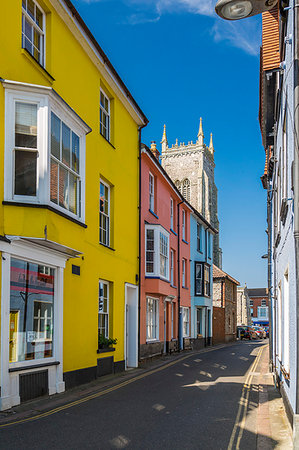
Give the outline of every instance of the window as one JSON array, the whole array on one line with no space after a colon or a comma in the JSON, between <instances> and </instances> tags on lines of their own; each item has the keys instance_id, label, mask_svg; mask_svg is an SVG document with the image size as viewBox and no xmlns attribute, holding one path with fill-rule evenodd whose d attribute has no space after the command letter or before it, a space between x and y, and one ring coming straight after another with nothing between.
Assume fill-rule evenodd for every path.
<instances>
[{"instance_id":1,"label":"window","mask_svg":"<svg viewBox=\"0 0 299 450\"><path fill-rule=\"evenodd\" d=\"M146 238L145 249L146 253L145 264L146 275L151 276L160 277L167 280L169 279L169 234L164 228L159 225L145 225L145 234Z\"/></svg>"},{"instance_id":2,"label":"window","mask_svg":"<svg viewBox=\"0 0 299 450\"><path fill-rule=\"evenodd\" d=\"M155 208L155 200L154 193L155 195L154 188L154 177L150 172L149 174L149 209L154 212Z\"/></svg>"},{"instance_id":3,"label":"window","mask_svg":"<svg viewBox=\"0 0 299 450\"><path fill-rule=\"evenodd\" d=\"M159 303L158 299L147 297L146 309L146 322L147 336L147 340L158 340L159 338Z\"/></svg>"},{"instance_id":4,"label":"window","mask_svg":"<svg viewBox=\"0 0 299 450\"><path fill-rule=\"evenodd\" d=\"M250 311L251 316L252 318L254 314L253 309L251 306Z\"/></svg>"},{"instance_id":5,"label":"window","mask_svg":"<svg viewBox=\"0 0 299 450\"><path fill-rule=\"evenodd\" d=\"M99 219L100 227L100 235L99 239L101 244L108 246L110 245L110 187L103 182L100 182L100 215Z\"/></svg>"},{"instance_id":6,"label":"window","mask_svg":"<svg viewBox=\"0 0 299 450\"><path fill-rule=\"evenodd\" d=\"M211 244L212 238L211 240L211 235L208 231L207 234L207 239L208 255L209 260L211 257Z\"/></svg>"},{"instance_id":7,"label":"window","mask_svg":"<svg viewBox=\"0 0 299 450\"><path fill-rule=\"evenodd\" d=\"M181 194L182 191L182 186L180 181L178 180L177 181L176 179L175 184L176 187Z\"/></svg>"},{"instance_id":8,"label":"window","mask_svg":"<svg viewBox=\"0 0 299 450\"><path fill-rule=\"evenodd\" d=\"M190 181L189 179L185 179L183 182L183 189L182 193L185 198L189 203L190 201Z\"/></svg>"},{"instance_id":9,"label":"window","mask_svg":"<svg viewBox=\"0 0 299 450\"><path fill-rule=\"evenodd\" d=\"M19 259L11 258L10 285L9 349L9 363L48 358L53 356L54 302L55 269Z\"/></svg>"},{"instance_id":10,"label":"window","mask_svg":"<svg viewBox=\"0 0 299 450\"><path fill-rule=\"evenodd\" d=\"M201 224L197 223L197 251L200 252L201 252L202 248L201 247L201 238L202 228Z\"/></svg>"},{"instance_id":11,"label":"window","mask_svg":"<svg viewBox=\"0 0 299 450\"><path fill-rule=\"evenodd\" d=\"M37 184L37 159L38 153L37 148L37 104L16 102L15 105L15 138L14 179L14 195L31 196L36 196Z\"/></svg>"},{"instance_id":12,"label":"window","mask_svg":"<svg viewBox=\"0 0 299 450\"><path fill-rule=\"evenodd\" d=\"M186 259L183 258L182 261L182 287L186 287Z\"/></svg>"},{"instance_id":13,"label":"window","mask_svg":"<svg viewBox=\"0 0 299 450\"><path fill-rule=\"evenodd\" d=\"M154 243L154 230L152 229L147 229L146 232L146 273L150 273L148 274L154 273L154 258L155 254Z\"/></svg>"},{"instance_id":14,"label":"window","mask_svg":"<svg viewBox=\"0 0 299 450\"><path fill-rule=\"evenodd\" d=\"M253 306L253 300L250 300L250 306Z\"/></svg>"},{"instance_id":15,"label":"window","mask_svg":"<svg viewBox=\"0 0 299 450\"><path fill-rule=\"evenodd\" d=\"M171 197L170 202L170 226L171 230L174 230L174 201Z\"/></svg>"},{"instance_id":16,"label":"window","mask_svg":"<svg viewBox=\"0 0 299 450\"><path fill-rule=\"evenodd\" d=\"M261 306L267 306L267 301L266 300L262 300L261 302Z\"/></svg>"},{"instance_id":17,"label":"window","mask_svg":"<svg viewBox=\"0 0 299 450\"><path fill-rule=\"evenodd\" d=\"M109 336L109 283L104 281L99 281L99 299L98 322L98 332L99 336L104 336L102 337L108 338Z\"/></svg>"},{"instance_id":18,"label":"window","mask_svg":"<svg viewBox=\"0 0 299 450\"><path fill-rule=\"evenodd\" d=\"M202 331L202 309L200 308L196 308L196 329L197 335L199 334L203 334Z\"/></svg>"},{"instance_id":19,"label":"window","mask_svg":"<svg viewBox=\"0 0 299 450\"><path fill-rule=\"evenodd\" d=\"M45 29L45 15L42 10L37 3L33 0L22 0L22 48L25 48L43 67L45 63L44 59L45 49L45 37L44 33Z\"/></svg>"},{"instance_id":20,"label":"window","mask_svg":"<svg viewBox=\"0 0 299 450\"><path fill-rule=\"evenodd\" d=\"M50 182L50 201L57 204L61 207L68 210L78 216L79 210L79 194L80 186L79 163L80 147L78 135L72 131L69 127L52 112L51 115L51 159Z\"/></svg>"},{"instance_id":21,"label":"window","mask_svg":"<svg viewBox=\"0 0 299 450\"><path fill-rule=\"evenodd\" d=\"M174 284L174 259L175 261L174 256L174 250L171 250L170 255L170 282L173 287Z\"/></svg>"},{"instance_id":22,"label":"window","mask_svg":"<svg viewBox=\"0 0 299 450\"><path fill-rule=\"evenodd\" d=\"M269 318L268 317L268 307L258 307L258 318L265 319Z\"/></svg>"},{"instance_id":23,"label":"window","mask_svg":"<svg viewBox=\"0 0 299 450\"><path fill-rule=\"evenodd\" d=\"M184 208L182 211L182 239L185 240L186 240L186 214Z\"/></svg>"},{"instance_id":24,"label":"window","mask_svg":"<svg viewBox=\"0 0 299 450\"><path fill-rule=\"evenodd\" d=\"M100 93L100 133L103 137L109 141L110 141L110 101L106 94L102 91Z\"/></svg>"},{"instance_id":25,"label":"window","mask_svg":"<svg viewBox=\"0 0 299 450\"><path fill-rule=\"evenodd\" d=\"M40 88L34 88L34 92L21 92L4 84L6 92L5 127L5 159L4 182L4 200L31 203L42 205L49 205L57 210L74 218L84 220L85 179L85 135L90 130L84 122L51 90L48 94L40 93Z\"/></svg>"},{"instance_id":26,"label":"window","mask_svg":"<svg viewBox=\"0 0 299 450\"><path fill-rule=\"evenodd\" d=\"M189 308L185 307L182 307L182 312L183 330L183 337L188 337L189 335Z\"/></svg>"},{"instance_id":27,"label":"window","mask_svg":"<svg viewBox=\"0 0 299 450\"><path fill-rule=\"evenodd\" d=\"M283 325L283 365L288 372L290 367L289 361L290 363L290 342L289 329L290 317L289 312L290 314L289 301L289 283L288 268L284 274L283 297L283 312L284 316Z\"/></svg>"},{"instance_id":28,"label":"window","mask_svg":"<svg viewBox=\"0 0 299 450\"><path fill-rule=\"evenodd\" d=\"M210 265L202 262L195 262L195 287L194 285L195 292L195 296L201 296L210 297L211 286L210 275Z\"/></svg>"},{"instance_id":29,"label":"window","mask_svg":"<svg viewBox=\"0 0 299 450\"><path fill-rule=\"evenodd\" d=\"M168 270L167 271L168 263L168 236L167 236L161 232L160 233L160 275L166 278Z\"/></svg>"}]
</instances>

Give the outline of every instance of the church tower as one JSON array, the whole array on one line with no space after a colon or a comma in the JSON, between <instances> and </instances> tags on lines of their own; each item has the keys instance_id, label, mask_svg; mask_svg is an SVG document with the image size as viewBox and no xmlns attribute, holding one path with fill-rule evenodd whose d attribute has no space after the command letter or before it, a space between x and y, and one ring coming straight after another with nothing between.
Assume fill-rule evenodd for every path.
<instances>
[{"instance_id":1,"label":"church tower","mask_svg":"<svg viewBox=\"0 0 299 450\"><path fill-rule=\"evenodd\" d=\"M173 181L177 187L194 208L198 210L213 227L219 230L218 211L218 206L217 201L218 193L214 178L214 170L215 166L214 157L214 149L212 132L210 136L210 143L208 147L204 144L204 135L203 131L202 118L200 118L199 129L196 142L190 141L186 146L184 142L179 144L177 138L175 144L169 148L166 133L166 126L164 125L162 140L161 164ZM219 246L219 234L214 236L214 247L213 252L214 264L221 268L222 266L222 252Z\"/></svg>"}]
</instances>

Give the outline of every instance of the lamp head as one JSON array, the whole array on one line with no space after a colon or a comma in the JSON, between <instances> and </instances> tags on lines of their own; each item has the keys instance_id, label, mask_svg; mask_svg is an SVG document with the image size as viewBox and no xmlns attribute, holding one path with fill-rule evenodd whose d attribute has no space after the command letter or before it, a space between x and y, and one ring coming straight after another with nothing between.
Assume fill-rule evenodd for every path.
<instances>
[{"instance_id":1,"label":"lamp head","mask_svg":"<svg viewBox=\"0 0 299 450\"><path fill-rule=\"evenodd\" d=\"M272 9L276 5L278 0L218 0L215 9L217 14L224 19L229 20L237 20L259 14Z\"/></svg>"}]
</instances>

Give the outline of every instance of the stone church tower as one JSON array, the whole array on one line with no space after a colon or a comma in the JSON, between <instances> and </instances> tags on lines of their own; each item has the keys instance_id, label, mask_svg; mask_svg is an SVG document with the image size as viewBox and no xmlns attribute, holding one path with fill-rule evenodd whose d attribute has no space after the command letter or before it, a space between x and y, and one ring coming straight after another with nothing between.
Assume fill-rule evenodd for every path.
<instances>
[{"instance_id":1,"label":"stone church tower","mask_svg":"<svg viewBox=\"0 0 299 450\"><path fill-rule=\"evenodd\" d=\"M214 150L212 134L210 136L210 143L208 148L204 143L204 135L202 125L202 120L201 118L196 142L181 143L179 145L177 139L175 144L169 147L166 135L166 128L165 124L161 143L162 145L161 163L163 167L174 182L177 187L194 208L198 210L213 227L219 230L217 195L217 188L214 181L214 170L215 166L214 159ZM214 247L213 252L214 264L220 268L222 265L222 252L219 246L219 234L214 236Z\"/></svg>"}]
</instances>

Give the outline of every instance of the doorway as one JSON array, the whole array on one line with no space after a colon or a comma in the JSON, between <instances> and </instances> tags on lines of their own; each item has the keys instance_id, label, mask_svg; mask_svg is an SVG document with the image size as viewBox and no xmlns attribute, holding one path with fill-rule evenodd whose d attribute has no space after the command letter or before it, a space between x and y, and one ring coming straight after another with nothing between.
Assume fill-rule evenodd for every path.
<instances>
[{"instance_id":1,"label":"doorway","mask_svg":"<svg viewBox=\"0 0 299 450\"><path fill-rule=\"evenodd\" d=\"M132 285L126 283L125 288L125 354L125 361L126 369L131 368L138 367L138 286Z\"/></svg>"}]
</instances>

